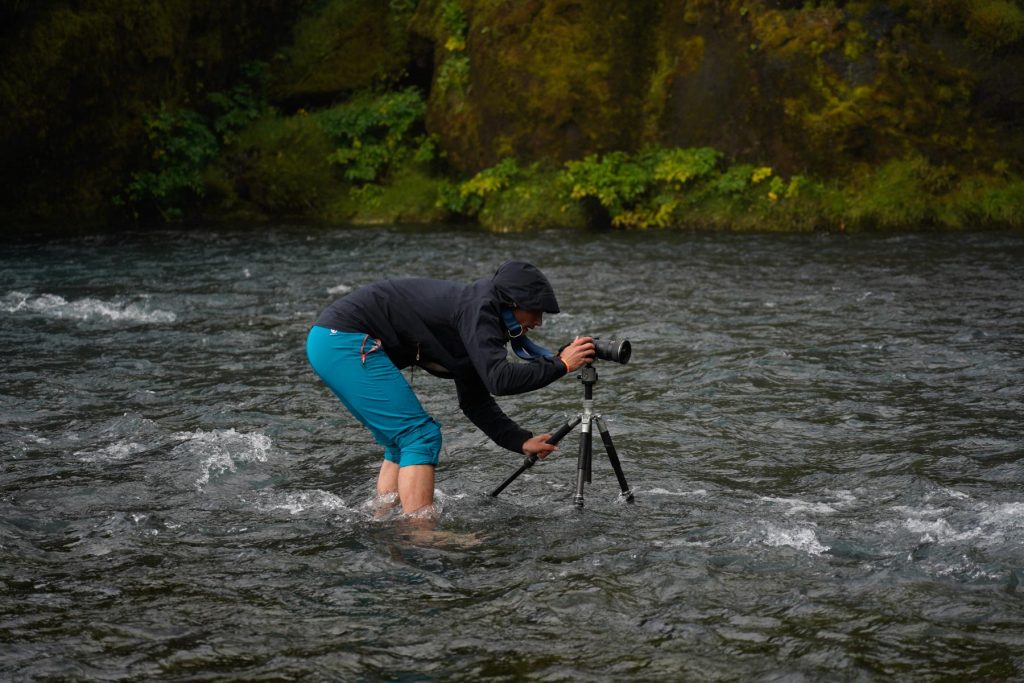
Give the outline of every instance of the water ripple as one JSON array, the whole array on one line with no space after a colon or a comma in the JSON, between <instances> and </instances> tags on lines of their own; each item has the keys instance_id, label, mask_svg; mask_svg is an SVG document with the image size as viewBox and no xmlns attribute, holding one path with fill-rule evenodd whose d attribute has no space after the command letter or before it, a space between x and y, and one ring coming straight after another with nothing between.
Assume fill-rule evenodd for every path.
<instances>
[{"instance_id":1,"label":"water ripple","mask_svg":"<svg viewBox=\"0 0 1024 683\"><path fill-rule=\"evenodd\" d=\"M0 338L6 366L0 397L0 638L0 677L21 680L248 679L387 680L1013 680L1024 676L1024 614L1020 609L1024 538L1024 443L1019 420L1024 399L1024 284L1018 276L1024 241L1017 235L779 236L604 233L493 236L458 230L274 230L251 232L154 233L76 239L10 248L0 258ZM449 384L417 373L412 381L423 403L444 425L445 445L437 481L441 533L427 539L393 513L379 515L372 496L380 450L308 371L301 344L310 321L332 298L380 277L423 275L469 281L510 257L529 257L548 273L565 312L546 321L538 340L553 347L579 333L633 341L631 364L600 363L594 403L609 425L637 503L626 505L599 442L583 511L573 508L579 433L494 499L486 495L523 461L491 444L460 415ZM571 377L533 394L501 398L503 408L530 429L549 431L582 409L582 386Z\"/></svg>"}]
</instances>

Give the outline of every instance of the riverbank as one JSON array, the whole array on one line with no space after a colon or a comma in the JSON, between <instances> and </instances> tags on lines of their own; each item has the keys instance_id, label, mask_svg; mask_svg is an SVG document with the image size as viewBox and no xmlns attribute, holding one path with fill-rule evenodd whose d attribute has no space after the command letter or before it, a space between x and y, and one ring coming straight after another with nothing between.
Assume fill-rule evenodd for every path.
<instances>
[{"instance_id":1,"label":"riverbank","mask_svg":"<svg viewBox=\"0 0 1024 683\"><path fill-rule=\"evenodd\" d=\"M956 3L708 2L663 0L590 5L573 0L534 0L510 5L469 0L331 0L289 3L234 0L211 7L177 0L125 9L122 3L105 0L73 7L17 3L1 12L5 42L0 54L0 229L9 238L25 225L34 230L101 230L159 225L289 222L339 224L475 222L491 232L573 228L794 231L1020 228L1024 204L1024 136L1018 123L1024 70L1024 10L1007 0Z\"/></svg>"},{"instance_id":2,"label":"riverbank","mask_svg":"<svg viewBox=\"0 0 1024 683\"><path fill-rule=\"evenodd\" d=\"M292 222L322 225L431 224L474 223L491 232L521 232L542 229L594 229L759 232L971 230L1024 228L1024 180L997 164L991 171L961 172L947 165L934 165L921 156L910 156L875 167L864 165L843 179L822 179L804 175L784 175L767 166L729 162L722 153L710 148L650 148L636 154L617 152L590 156L558 166L519 163L512 157L461 181L437 172L425 136L381 154L366 153L367 142L345 144L363 147L360 154L339 147L334 153L335 163L317 164L327 150L295 143L294 135L263 135L254 146L240 145L221 161L202 171L192 218L206 224ZM181 208L161 209L162 218L185 216ZM366 155L378 160L376 168L360 168ZM253 160L239 173L238 158Z\"/></svg>"}]
</instances>

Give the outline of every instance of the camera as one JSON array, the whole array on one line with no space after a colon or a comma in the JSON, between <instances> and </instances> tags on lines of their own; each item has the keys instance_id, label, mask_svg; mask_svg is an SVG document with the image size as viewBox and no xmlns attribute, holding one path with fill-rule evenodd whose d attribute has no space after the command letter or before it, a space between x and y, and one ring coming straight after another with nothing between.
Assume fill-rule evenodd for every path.
<instances>
[{"instance_id":1,"label":"camera","mask_svg":"<svg viewBox=\"0 0 1024 683\"><path fill-rule=\"evenodd\" d=\"M631 343L627 340L603 340L597 337L593 337L593 342L595 349L595 359L610 361L622 364L626 364L630 360L631 354Z\"/></svg>"}]
</instances>

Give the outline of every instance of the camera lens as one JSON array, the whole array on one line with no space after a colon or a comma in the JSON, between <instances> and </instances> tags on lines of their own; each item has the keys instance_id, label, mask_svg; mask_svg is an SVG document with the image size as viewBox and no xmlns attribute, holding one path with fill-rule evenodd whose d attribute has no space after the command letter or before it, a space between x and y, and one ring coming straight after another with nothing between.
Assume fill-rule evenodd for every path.
<instances>
[{"instance_id":1,"label":"camera lens","mask_svg":"<svg viewBox=\"0 0 1024 683\"><path fill-rule=\"evenodd\" d=\"M631 355L631 343L627 340L602 340L595 338L593 341L595 348L595 354L597 359L605 360L623 364L628 363Z\"/></svg>"}]
</instances>

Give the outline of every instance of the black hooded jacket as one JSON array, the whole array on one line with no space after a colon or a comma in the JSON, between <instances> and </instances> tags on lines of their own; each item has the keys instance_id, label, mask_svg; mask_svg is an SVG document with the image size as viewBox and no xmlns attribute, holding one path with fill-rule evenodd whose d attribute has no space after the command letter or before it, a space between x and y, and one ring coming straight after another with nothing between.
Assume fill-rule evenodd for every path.
<instances>
[{"instance_id":1,"label":"black hooded jacket","mask_svg":"<svg viewBox=\"0 0 1024 683\"><path fill-rule=\"evenodd\" d=\"M509 336L501 316L502 307L530 309L555 314L559 309L552 287L542 272L530 263L511 261L502 265L492 278L479 280L469 285L456 282L418 278L386 280L363 287L336 301L323 311L316 322L318 326L350 332L364 333L381 340L383 349L398 368L419 365L438 375L455 379L461 411L496 443L516 453L531 435L503 413L492 396L523 393L541 388L566 374L566 368L559 358L541 359L527 363L509 362L506 347Z\"/></svg>"}]
</instances>

